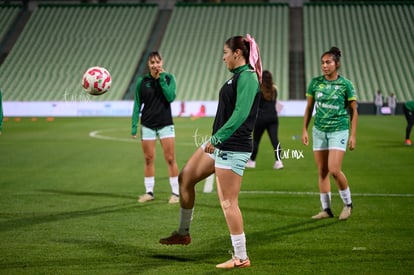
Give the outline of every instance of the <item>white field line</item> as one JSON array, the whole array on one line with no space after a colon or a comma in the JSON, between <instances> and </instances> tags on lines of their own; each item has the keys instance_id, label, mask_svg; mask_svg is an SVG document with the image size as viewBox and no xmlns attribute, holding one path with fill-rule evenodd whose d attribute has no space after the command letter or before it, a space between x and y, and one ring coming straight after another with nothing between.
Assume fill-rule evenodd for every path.
<instances>
[{"instance_id":1,"label":"white field line","mask_svg":"<svg viewBox=\"0 0 414 275\"><path fill-rule=\"evenodd\" d=\"M317 192L303 192L283 191L274 191L271 190L267 191L240 191L240 193L245 194L267 194L288 195L306 195L315 196L320 194ZM414 197L414 194L386 194L376 193L351 193L352 196L369 197ZM335 196L340 194L332 193Z\"/></svg>"},{"instance_id":2,"label":"white field line","mask_svg":"<svg viewBox=\"0 0 414 275\"><path fill-rule=\"evenodd\" d=\"M117 128L119 129L108 129L96 130L89 133L89 135L90 137L104 140L109 140L127 142L136 142L136 140L131 138L132 137L126 138L122 138L112 137L107 135L101 134L103 133L116 132L125 131L126 135L128 134L128 129L121 129Z\"/></svg>"},{"instance_id":3,"label":"white field line","mask_svg":"<svg viewBox=\"0 0 414 275\"><path fill-rule=\"evenodd\" d=\"M89 133L89 137L104 140L108 140L124 142L140 142L140 138L134 139L131 137L128 138L112 137L109 135L102 134L104 133L117 132L121 132L119 131L125 132L127 136L128 135L130 130L126 128L121 129L117 128L118 129L104 129L92 131ZM184 143L175 143L177 144L187 146L192 146L196 149L198 147L195 147L194 143L188 142Z\"/></svg>"}]
</instances>

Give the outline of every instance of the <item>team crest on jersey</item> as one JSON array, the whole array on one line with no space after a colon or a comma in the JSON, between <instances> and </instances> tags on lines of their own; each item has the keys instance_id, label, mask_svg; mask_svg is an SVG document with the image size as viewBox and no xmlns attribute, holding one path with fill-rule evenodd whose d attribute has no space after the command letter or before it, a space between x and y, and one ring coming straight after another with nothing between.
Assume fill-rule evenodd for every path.
<instances>
[{"instance_id":1,"label":"team crest on jersey","mask_svg":"<svg viewBox=\"0 0 414 275\"><path fill-rule=\"evenodd\" d=\"M228 85L231 85L233 80L234 79L229 79L227 82Z\"/></svg>"}]
</instances>

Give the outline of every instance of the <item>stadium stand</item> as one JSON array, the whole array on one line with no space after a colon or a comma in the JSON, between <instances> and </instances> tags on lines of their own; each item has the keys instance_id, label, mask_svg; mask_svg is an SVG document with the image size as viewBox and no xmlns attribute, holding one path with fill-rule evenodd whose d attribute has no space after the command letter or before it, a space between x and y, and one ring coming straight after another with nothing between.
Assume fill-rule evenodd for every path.
<instances>
[{"instance_id":1,"label":"stadium stand","mask_svg":"<svg viewBox=\"0 0 414 275\"><path fill-rule=\"evenodd\" d=\"M288 58L289 54L288 43L288 4L244 5L206 5L177 4L174 9L163 39L160 48L166 61L166 68L176 75L178 88L177 93L177 100L216 100L218 92L222 84L227 80L230 75L222 61L223 46L226 39L235 35L245 35L249 33L255 38L260 47L264 68L273 72L275 81L279 88L281 99L288 99Z\"/></svg>"},{"instance_id":2,"label":"stadium stand","mask_svg":"<svg viewBox=\"0 0 414 275\"><path fill-rule=\"evenodd\" d=\"M0 42L11 26L16 17L20 11L21 7L17 5L7 5L3 6L0 6Z\"/></svg>"},{"instance_id":3,"label":"stadium stand","mask_svg":"<svg viewBox=\"0 0 414 275\"><path fill-rule=\"evenodd\" d=\"M251 33L260 46L264 68L271 71L279 88L279 99L284 100L304 99L304 90L289 86L294 82L310 82L311 78L320 74L320 54L334 45L339 47L343 53L341 73L353 81L357 89L361 104L372 102L375 90L381 89L386 96L393 92L399 102L414 98L412 86L414 82L414 32L412 27L414 20L414 3L405 1L389 2L369 3L329 2L305 3L303 7L303 47L296 47L303 50L304 59L296 58L303 53L295 51L295 60L291 61L292 45L288 43L292 36L292 16L302 13L302 7L296 7L295 13L288 13L291 8L287 3L237 4L178 3L169 11L154 4L41 4L32 13L19 38L0 67L0 83L5 101L52 101L77 100L83 93L80 84L82 73L89 67L97 65L107 67L113 78L112 91L103 97L94 97L93 100L115 100L132 99L136 78L146 69L145 56L150 50L160 50L165 60L165 68L177 76L177 100L185 101L200 100L216 100L218 91L224 81L230 76L222 62L222 45L229 36ZM11 13L8 6L0 6L0 35L4 36L19 11L16 5ZM292 74L292 68L304 67L304 75ZM292 62L304 62L300 64L292 66Z\"/></svg>"},{"instance_id":4,"label":"stadium stand","mask_svg":"<svg viewBox=\"0 0 414 275\"><path fill-rule=\"evenodd\" d=\"M3 48L6 46L2 42L7 34L8 32L13 26L12 26L16 18L20 12L22 8L18 5L2 5L4 6L0 6L0 53L3 53Z\"/></svg>"},{"instance_id":5,"label":"stadium stand","mask_svg":"<svg viewBox=\"0 0 414 275\"><path fill-rule=\"evenodd\" d=\"M304 5L304 36L305 70L306 83L310 82L311 78L320 74L320 55L332 46L338 46L342 51L342 58L341 73L346 77L352 80L356 87L360 102L373 102L374 95L377 89L381 89L386 97L394 92L398 101L402 101L414 98L414 91L413 87L414 79L414 31L413 27L414 19L414 5L406 2L383 2L376 4L357 3L351 4L343 4L321 3L315 4L309 3Z\"/></svg>"},{"instance_id":6,"label":"stadium stand","mask_svg":"<svg viewBox=\"0 0 414 275\"><path fill-rule=\"evenodd\" d=\"M148 37L157 15L158 9L156 5L46 5L41 5L34 11L16 43L0 68L0 81L4 95L4 100L13 101L72 101L81 99L84 94L81 87L81 78L86 69L93 66L103 66L109 70L113 78L111 92L104 97L93 97L93 100L122 100L125 91L144 50Z\"/></svg>"}]
</instances>

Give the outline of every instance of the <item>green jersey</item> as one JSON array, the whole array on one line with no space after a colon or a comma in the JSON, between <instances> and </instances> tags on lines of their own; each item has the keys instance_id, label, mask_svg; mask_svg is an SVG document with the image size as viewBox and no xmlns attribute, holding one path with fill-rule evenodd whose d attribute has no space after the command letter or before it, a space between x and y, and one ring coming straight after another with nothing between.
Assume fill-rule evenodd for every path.
<instances>
[{"instance_id":1,"label":"green jersey","mask_svg":"<svg viewBox=\"0 0 414 275\"><path fill-rule=\"evenodd\" d=\"M210 142L220 150L242 152L252 152L252 133L255 124L260 97L260 90L258 78L256 72L250 69L249 65L246 64L232 70L233 76L222 87L219 94L219 98L217 110L213 126L213 134Z\"/></svg>"},{"instance_id":2,"label":"green jersey","mask_svg":"<svg viewBox=\"0 0 414 275\"><path fill-rule=\"evenodd\" d=\"M347 110L348 102L356 100L356 93L351 81L341 76L332 81L326 80L324 76L319 76L314 78L313 78L307 90L306 95L308 97L313 97L315 101L316 111L314 125L316 129L325 132L334 132L349 129L349 115Z\"/></svg>"},{"instance_id":3,"label":"green jersey","mask_svg":"<svg viewBox=\"0 0 414 275\"><path fill-rule=\"evenodd\" d=\"M413 111L414 111L414 101L408 101L404 103L406 104L405 105L408 110Z\"/></svg>"}]
</instances>

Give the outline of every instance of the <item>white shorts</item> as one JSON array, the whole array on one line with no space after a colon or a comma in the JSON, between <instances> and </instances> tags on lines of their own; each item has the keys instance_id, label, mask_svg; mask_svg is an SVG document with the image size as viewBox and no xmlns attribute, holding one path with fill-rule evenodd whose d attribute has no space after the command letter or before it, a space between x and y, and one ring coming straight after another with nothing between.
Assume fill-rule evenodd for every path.
<instances>
[{"instance_id":1,"label":"white shorts","mask_svg":"<svg viewBox=\"0 0 414 275\"><path fill-rule=\"evenodd\" d=\"M143 126L141 126L141 140L157 140L157 136L160 139L169 138L174 138L175 136L175 132L174 125L170 125L160 128L153 129Z\"/></svg>"}]
</instances>

